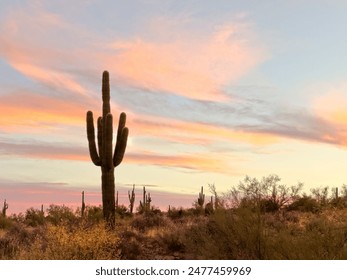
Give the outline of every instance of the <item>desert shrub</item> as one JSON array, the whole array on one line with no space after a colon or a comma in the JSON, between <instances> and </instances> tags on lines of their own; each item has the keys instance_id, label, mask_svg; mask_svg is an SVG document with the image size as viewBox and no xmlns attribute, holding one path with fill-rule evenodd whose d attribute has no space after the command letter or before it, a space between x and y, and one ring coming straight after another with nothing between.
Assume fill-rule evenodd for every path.
<instances>
[{"instance_id":1,"label":"desert shrub","mask_svg":"<svg viewBox=\"0 0 347 280\"><path fill-rule=\"evenodd\" d=\"M342 209L346 207L346 199L341 197L339 197L331 199L330 203L329 201L329 206L334 207L332 208Z\"/></svg>"},{"instance_id":2,"label":"desert shrub","mask_svg":"<svg viewBox=\"0 0 347 280\"><path fill-rule=\"evenodd\" d=\"M126 229L120 234L120 238L119 247L120 251L121 259L130 260L134 260L138 259L141 255L142 251L142 247L141 244L143 241L143 236L139 234L136 231L132 230Z\"/></svg>"},{"instance_id":3,"label":"desert shrub","mask_svg":"<svg viewBox=\"0 0 347 280\"><path fill-rule=\"evenodd\" d=\"M0 213L0 229L6 229L11 227L12 225L12 220L8 218L3 216Z\"/></svg>"},{"instance_id":4,"label":"desert shrub","mask_svg":"<svg viewBox=\"0 0 347 280\"><path fill-rule=\"evenodd\" d=\"M276 202L271 199L262 199L260 202L260 208L262 212L275 212L279 210L280 209L280 205Z\"/></svg>"},{"instance_id":5,"label":"desert shrub","mask_svg":"<svg viewBox=\"0 0 347 280\"><path fill-rule=\"evenodd\" d=\"M140 216L136 216L131 222L131 226L136 229L143 232L151 228L156 227L165 226L165 225L167 222L166 218L160 215L138 215Z\"/></svg>"},{"instance_id":6,"label":"desert shrub","mask_svg":"<svg viewBox=\"0 0 347 280\"><path fill-rule=\"evenodd\" d=\"M304 212L310 212L315 213L319 211L320 210L320 206L318 202L316 200L309 196L304 196L300 198L299 198L290 204L287 208L287 210L292 211L294 210Z\"/></svg>"},{"instance_id":7,"label":"desert shrub","mask_svg":"<svg viewBox=\"0 0 347 280\"><path fill-rule=\"evenodd\" d=\"M67 222L71 223L75 222L77 218L74 214L72 209L68 207L63 205L64 206L53 205L52 203L47 210L48 216L47 214L47 219L50 223L54 225L58 225L63 223L67 223Z\"/></svg>"},{"instance_id":8,"label":"desert shrub","mask_svg":"<svg viewBox=\"0 0 347 280\"><path fill-rule=\"evenodd\" d=\"M177 219L182 218L185 214L186 211L182 208L184 207L175 208L177 207L170 207L169 211L167 212L167 216L172 219L174 220Z\"/></svg>"},{"instance_id":9,"label":"desert shrub","mask_svg":"<svg viewBox=\"0 0 347 280\"><path fill-rule=\"evenodd\" d=\"M177 252L184 251L185 247L185 242L184 231L180 225L175 224L171 223L170 225L166 226L164 230L158 232L157 237L156 237L159 244L166 249L168 253L172 253Z\"/></svg>"},{"instance_id":10,"label":"desert shrub","mask_svg":"<svg viewBox=\"0 0 347 280\"><path fill-rule=\"evenodd\" d=\"M87 206L85 210L85 216L87 220L91 222L96 223L103 221L103 211L101 207L102 206Z\"/></svg>"},{"instance_id":11,"label":"desert shrub","mask_svg":"<svg viewBox=\"0 0 347 280\"><path fill-rule=\"evenodd\" d=\"M142 232L154 227L158 227L167 225L168 221L167 218L160 214L156 214L149 212L147 214L143 215L139 215L135 216L131 222L131 226L136 229Z\"/></svg>"},{"instance_id":12,"label":"desert shrub","mask_svg":"<svg viewBox=\"0 0 347 280\"><path fill-rule=\"evenodd\" d=\"M28 246L26 251L22 253L21 257L25 259L48 260L88 260L111 259L119 259L120 256L118 247L119 243L119 238L115 232L108 231L103 222L92 226L84 224L74 227L62 224L58 226L52 225L48 225L44 235L39 237L29 246Z\"/></svg>"},{"instance_id":13,"label":"desert shrub","mask_svg":"<svg viewBox=\"0 0 347 280\"><path fill-rule=\"evenodd\" d=\"M272 252L270 255L271 259L280 259L317 260L322 259L326 260L339 259L346 259L347 255L347 249L346 245L347 237L347 229L346 225L342 227L338 227L324 218L316 216L314 216L306 223L304 228L298 229L296 225L292 225L288 228L282 228L280 232L276 235L272 236L268 250Z\"/></svg>"},{"instance_id":14,"label":"desert shrub","mask_svg":"<svg viewBox=\"0 0 347 280\"><path fill-rule=\"evenodd\" d=\"M198 259L261 259L266 257L265 252L265 239L262 218L255 213L251 209L245 208L241 208L234 211L219 209L205 221L200 221L200 223L192 225L186 232L186 250L193 253Z\"/></svg>"},{"instance_id":15,"label":"desert shrub","mask_svg":"<svg viewBox=\"0 0 347 280\"><path fill-rule=\"evenodd\" d=\"M127 207L123 205L118 205L120 206L117 206L115 210L116 212L116 216L122 218L126 217L130 217L132 215L129 212Z\"/></svg>"},{"instance_id":16,"label":"desert shrub","mask_svg":"<svg viewBox=\"0 0 347 280\"><path fill-rule=\"evenodd\" d=\"M41 225L42 225L46 222L45 221L44 213L37 209L31 208L30 208L26 210L24 221L27 225L34 227Z\"/></svg>"},{"instance_id":17,"label":"desert shrub","mask_svg":"<svg viewBox=\"0 0 347 280\"><path fill-rule=\"evenodd\" d=\"M0 240L0 259L20 259L20 253L24 250L34 242L38 236L42 235L42 229L36 228L38 229L29 228L24 225L19 223L13 222L12 226L8 229L1 235Z\"/></svg>"},{"instance_id":18,"label":"desert shrub","mask_svg":"<svg viewBox=\"0 0 347 280\"><path fill-rule=\"evenodd\" d=\"M301 189L302 189L303 184L299 183L290 187L280 183L281 179L276 175L268 175L270 176L264 177L260 180L246 176L243 181L240 181L238 185L231 188L224 196L224 204L231 208L239 208L237 207L255 209L255 211L261 210L270 212L279 210L285 206L291 201L297 198Z\"/></svg>"},{"instance_id":19,"label":"desert shrub","mask_svg":"<svg viewBox=\"0 0 347 280\"><path fill-rule=\"evenodd\" d=\"M15 214L11 214L9 217L10 220L14 222L20 223L24 223L25 217L25 215L24 214L20 212L21 213Z\"/></svg>"}]
</instances>

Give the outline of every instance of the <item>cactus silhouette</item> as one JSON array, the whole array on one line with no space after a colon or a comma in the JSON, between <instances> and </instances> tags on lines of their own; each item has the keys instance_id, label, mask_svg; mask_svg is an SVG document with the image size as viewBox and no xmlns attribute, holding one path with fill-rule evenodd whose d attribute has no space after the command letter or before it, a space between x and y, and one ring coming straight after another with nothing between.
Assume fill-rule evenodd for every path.
<instances>
[{"instance_id":1,"label":"cactus silhouette","mask_svg":"<svg viewBox=\"0 0 347 280\"><path fill-rule=\"evenodd\" d=\"M84 191L82 191L82 197L81 212L81 216L83 219L85 212L85 206L84 195Z\"/></svg>"},{"instance_id":2,"label":"cactus silhouette","mask_svg":"<svg viewBox=\"0 0 347 280\"><path fill-rule=\"evenodd\" d=\"M134 183L133 188L131 194L129 190L128 193L128 194L130 205L129 204L130 212L132 214L133 214L133 210L135 199L135 185Z\"/></svg>"},{"instance_id":3,"label":"cactus silhouette","mask_svg":"<svg viewBox=\"0 0 347 280\"><path fill-rule=\"evenodd\" d=\"M199 206L202 207L204 206L205 198L205 194L203 192L203 185L201 188L201 192L199 192L198 203Z\"/></svg>"},{"instance_id":4,"label":"cactus silhouette","mask_svg":"<svg viewBox=\"0 0 347 280\"><path fill-rule=\"evenodd\" d=\"M120 115L115 148L114 152L112 152L113 148L113 117L110 108L110 94L109 73L104 70L102 80L102 117L98 117L97 124L98 132L97 137L98 147L96 146L94 126L93 115L92 111L87 112L86 120L87 124L87 136L89 144L89 151L92 162L97 166L101 166L102 180L102 196L103 214L104 218L110 227L114 229L115 223L115 185L114 168L116 167L122 162L126 148L129 130L125 127L126 121L126 115L123 111Z\"/></svg>"},{"instance_id":5,"label":"cactus silhouette","mask_svg":"<svg viewBox=\"0 0 347 280\"><path fill-rule=\"evenodd\" d=\"M117 190L116 194L116 198L115 205L117 209L119 205L119 195Z\"/></svg>"},{"instance_id":6,"label":"cactus silhouette","mask_svg":"<svg viewBox=\"0 0 347 280\"><path fill-rule=\"evenodd\" d=\"M151 210L151 206L150 205L152 200L149 192L147 195L147 192L145 188L145 186L143 186L143 199L144 200L140 201L140 211L143 213L147 213Z\"/></svg>"},{"instance_id":7,"label":"cactus silhouette","mask_svg":"<svg viewBox=\"0 0 347 280\"><path fill-rule=\"evenodd\" d=\"M8 204L6 201L6 200L5 198L2 210L2 216L5 217L6 217L6 210L7 210L9 205Z\"/></svg>"}]
</instances>

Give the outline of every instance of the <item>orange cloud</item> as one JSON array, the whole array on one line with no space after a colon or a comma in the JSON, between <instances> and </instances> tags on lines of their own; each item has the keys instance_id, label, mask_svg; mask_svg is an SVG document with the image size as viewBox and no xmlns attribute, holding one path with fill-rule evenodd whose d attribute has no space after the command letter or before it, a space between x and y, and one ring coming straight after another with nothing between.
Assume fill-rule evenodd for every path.
<instances>
[{"instance_id":1,"label":"orange cloud","mask_svg":"<svg viewBox=\"0 0 347 280\"><path fill-rule=\"evenodd\" d=\"M71 100L67 101L57 98L29 93L12 93L14 94L0 96L0 110L5 117L0 118L0 124L3 129L19 126L20 127L26 126L33 127L37 126L39 127L46 126L50 124L57 124L80 125L84 123L86 111L81 105Z\"/></svg>"},{"instance_id":2,"label":"orange cloud","mask_svg":"<svg viewBox=\"0 0 347 280\"><path fill-rule=\"evenodd\" d=\"M221 155L205 154L177 155L164 155L154 154L153 152L131 153L131 152L126 155L125 163L129 163L140 164L157 165L163 167L172 167L183 168L198 171L211 172L222 173L226 173L230 174L230 168L228 168L227 160L221 159Z\"/></svg>"},{"instance_id":3,"label":"orange cloud","mask_svg":"<svg viewBox=\"0 0 347 280\"><path fill-rule=\"evenodd\" d=\"M258 45L255 49L250 41L239 38L240 32L245 38L250 32L236 24L225 24L206 37L186 32L183 28L177 31L171 40L162 40L158 38L155 42L142 39L136 39L125 41L118 40L108 46L117 53L110 59L109 55L104 58L110 66L110 71L115 72L120 79L130 84L147 89L173 93L194 99L207 100L222 100L226 98L223 92L224 87L240 78L262 61L265 57L264 52Z\"/></svg>"},{"instance_id":4,"label":"orange cloud","mask_svg":"<svg viewBox=\"0 0 347 280\"><path fill-rule=\"evenodd\" d=\"M265 59L265 53L262 47L257 44L254 34L249 26L235 22L221 24L203 31L199 30L190 31L189 21L173 20L162 18L148 21L146 33L129 39L119 39L115 40L103 39L100 34L94 34L89 30L83 30L68 22L61 16L45 10L41 5L31 5L26 9L15 9L1 22L3 26L0 30L5 34L0 40L0 52L12 67L29 78L52 87L83 95L87 95L91 92L70 73L66 65L79 65L83 64L86 69L108 69L120 84L138 87L150 90L172 93L194 99L209 100L226 100L225 87L239 79ZM79 46L70 46L68 42L64 47L59 47L59 36L73 39Z\"/></svg>"},{"instance_id":5,"label":"orange cloud","mask_svg":"<svg viewBox=\"0 0 347 280\"><path fill-rule=\"evenodd\" d=\"M52 70L46 67L40 67L30 63L24 63L13 61L12 65L16 70L20 72L26 76L31 78L36 81L38 81L53 87L58 88L61 90L68 90L72 92L80 94L85 96L87 94L87 90L79 83L72 78L72 76L62 72Z\"/></svg>"},{"instance_id":6,"label":"orange cloud","mask_svg":"<svg viewBox=\"0 0 347 280\"><path fill-rule=\"evenodd\" d=\"M228 160L220 155L210 153L200 154L193 153L189 154L177 154L173 155L163 154L157 154L153 152L143 151L136 151L128 149L123 163L155 165L165 167L175 167L200 171L215 172L222 173L226 172L230 173L230 169L228 167ZM9 143L5 141L1 141L0 154L3 155L56 160L67 160L90 161L88 147L78 147L64 146L53 143Z\"/></svg>"},{"instance_id":7,"label":"orange cloud","mask_svg":"<svg viewBox=\"0 0 347 280\"><path fill-rule=\"evenodd\" d=\"M347 126L347 110L346 112L347 96L346 94L347 90L347 86L342 92L333 92L325 94L320 96L315 99L313 105L315 110L322 118L327 120L340 126Z\"/></svg>"},{"instance_id":8,"label":"orange cloud","mask_svg":"<svg viewBox=\"0 0 347 280\"><path fill-rule=\"evenodd\" d=\"M347 114L346 110L347 98L346 91L347 93L347 85L341 85L341 86L328 90L327 89L327 93L314 98L313 103L313 109L316 114L323 119L328 122L331 126L335 128L332 133L322 135L322 138L328 142L330 142L346 146L347 144Z\"/></svg>"}]
</instances>

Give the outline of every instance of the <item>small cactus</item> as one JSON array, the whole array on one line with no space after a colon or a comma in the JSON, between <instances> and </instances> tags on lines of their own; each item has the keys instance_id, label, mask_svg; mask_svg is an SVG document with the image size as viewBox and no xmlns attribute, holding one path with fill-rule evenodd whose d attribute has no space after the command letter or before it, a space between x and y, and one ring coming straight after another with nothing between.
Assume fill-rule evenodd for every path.
<instances>
[{"instance_id":1,"label":"small cactus","mask_svg":"<svg viewBox=\"0 0 347 280\"><path fill-rule=\"evenodd\" d=\"M201 188L201 192L199 192L198 203L199 207L203 208L205 200L205 194L203 192L203 185Z\"/></svg>"},{"instance_id":2,"label":"small cactus","mask_svg":"<svg viewBox=\"0 0 347 280\"><path fill-rule=\"evenodd\" d=\"M44 208L43 204L41 204L41 208L40 213L43 217L44 215Z\"/></svg>"},{"instance_id":3,"label":"small cactus","mask_svg":"<svg viewBox=\"0 0 347 280\"><path fill-rule=\"evenodd\" d=\"M118 192L117 190L116 195L115 207L118 208L119 204L119 197Z\"/></svg>"},{"instance_id":4,"label":"small cactus","mask_svg":"<svg viewBox=\"0 0 347 280\"><path fill-rule=\"evenodd\" d=\"M150 211L151 207L150 205L152 200L149 192L147 196L146 194L146 210L149 211Z\"/></svg>"},{"instance_id":5,"label":"small cactus","mask_svg":"<svg viewBox=\"0 0 347 280\"><path fill-rule=\"evenodd\" d=\"M8 204L6 201L6 200L5 198L2 210L2 216L5 217L6 217L6 210L7 210L9 205Z\"/></svg>"},{"instance_id":6,"label":"small cactus","mask_svg":"<svg viewBox=\"0 0 347 280\"><path fill-rule=\"evenodd\" d=\"M130 212L132 214L133 214L133 210L135 199L135 185L134 183L133 188L131 194L129 190L128 193L128 194L130 205L129 204Z\"/></svg>"},{"instance_id":7,"label":"small cactus","mask_svg":"<svg viewBox=\"0 0 347 280\"><path fill-rule=\"evenodd\" d=\"M151 204L152 199L149 192L148 195L145 188L145 185L143 188L143 199L144 200L140 201L140 211L143 213L147 213L151 208L150 204Z\"/></svg>"},{"instance_id":8,"label":"small cactus","mask_svg":"<svg viewBox=\"0 0 347 280\"><path fill-rule=\"evenodd\" d=\"M85 211L85 206L84 195L84 191L82 191L82 201L81 212L81 216L84 217Z\"/></svg>"}]
</instances>

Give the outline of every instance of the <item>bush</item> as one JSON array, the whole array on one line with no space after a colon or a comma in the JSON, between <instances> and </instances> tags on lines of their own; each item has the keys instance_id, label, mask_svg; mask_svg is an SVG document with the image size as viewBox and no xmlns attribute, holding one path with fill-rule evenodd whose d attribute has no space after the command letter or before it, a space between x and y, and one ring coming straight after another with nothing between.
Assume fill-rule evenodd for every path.
<instances>
[{"instance_id":1,"label":"bush","mask_svg":"<svg viewBox=\"0 0 347 280\"><path fill-rule=\"evenodd\" d=\"M141 244L143 240L142 236L138 234L139 233L127 229L122 232L120 239L121 237L120 244L121 259L130 260L134 260L139 259L140 256L142 252L142 248Z\"/></svg>"},{"instance_id":2,"label":"bush","mask_svg":"<svg viewBox=\"0 0 347 280\"><path fill-rule=\"evenodd\" d=\"M73 227L65 225L56 226L54 225L49 225L44 235L38 238L28 247L27 251L23 253L21 257L25 259L46 260L90 260L119 259L120 257L118 246L119 238L115 232L107 230L104 223L100 223L92 226L90 226L83 224L77 227Z\"/></svg>"},{"instance_id":3,"label":"bush","mask_svg":"<svg viewBox=\"0 0 347 280\"><path fill-rule=\"evenodd\" d=\"M127 216L129 217L131 216L130 212L129 212L127 207L123 205L118 205L120 206L117 206L115 210L117 218L118 217L123 218Z\"/></svg>"},{"instance_id":4,"label":"bush","mask_svg":"<svg viewBox=\"0 0 347 280\"><path fill-rule=\"evenodd\" d=\"M308 196L303 196L292 203L286 208L290 211L296 210L295 211L307 212L317 213L320 209L319 203L314 199Z\"/></svg>"},{"instance_id":5,"label":"bush","mask_svg":"<svg viewBox=\"0 0 347 280\"><path fill-rule=\"evenodd\" d=\"M0 229L6 229L11 227L12 226L12 222L9 218L5 217L0 214Z\"/></svg>"},{"instance_id":6,"label":"bush","mask_svg":"<svg viewBox=\"0 0 347 280\"><path fill-rule=\"evenodd\" d=\"M26 210L26 212L24 222L28 225L34 227L41 225L42 225L46 222L45 221L44 213L37 209L31 208L30 208Z\"/></svg>"},{"instance_id":7,"label":"bush","mask_svg":"<svg viewBox=\"0 0 347 280\"><path fill-rule=\"evenodd\" d=\"M101 207L102 206L87 206L85 210L85 216L89 222L97 223L103 221L103 211Z\"/></svg>"},{"instance_id":8,"label":"bush","mask_svg":"<svg viewBox=\"0 0 347 280\"><path fill-rule=\"evenodd\" d=\"M164 217L160 214L155 214L150 212L144 215L139 215L134 218L131 222L131 226L136 229L142 232L144 232L149 229L154 227L158 227L167 225L168 222L167 218Z\"/></svg>"},{"instance_id":9,"label":"bush","mask_svg":"<svg viewBox=\"0 0 347 280\"><path fill-rule=\"evenodd\" d=\"M64 206L53 205L52 203L47 210L48 215L47 216L47 220L52 224L56 226L63 223L72 223L76 221L77 219L72 210L68 207L63 205Z\"/></svg>"}]
</instances>

